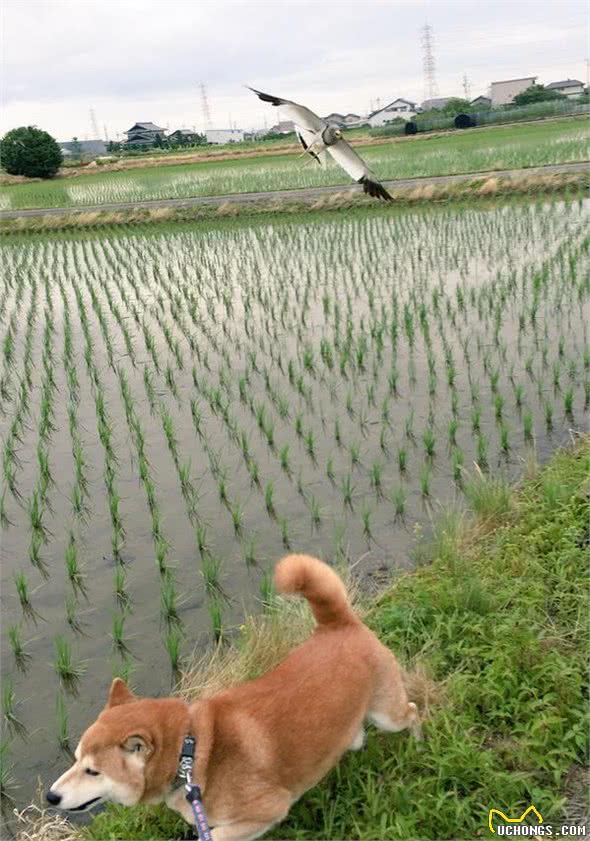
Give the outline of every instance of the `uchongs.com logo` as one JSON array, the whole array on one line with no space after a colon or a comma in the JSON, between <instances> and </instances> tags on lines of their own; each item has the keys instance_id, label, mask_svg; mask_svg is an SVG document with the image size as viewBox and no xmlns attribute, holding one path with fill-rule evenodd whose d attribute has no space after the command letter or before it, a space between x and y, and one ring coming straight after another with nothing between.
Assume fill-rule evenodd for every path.
<instances>
[{"instance_id":1,"label":"uchongs.com logo","mask_svg":"<svg viewBox=\"0 0 590 841\"><path fill-rule=\"evenodd\" d=\"M586 825L562 825L558 827L545 823L541 814L534 805L530 805L519 817L509 817L502 811L498 809L490 809L488 820L489 829L491 833L508 838L531 837L535 838L560 837L586 837Z\"/></svg>"}]
</instances>

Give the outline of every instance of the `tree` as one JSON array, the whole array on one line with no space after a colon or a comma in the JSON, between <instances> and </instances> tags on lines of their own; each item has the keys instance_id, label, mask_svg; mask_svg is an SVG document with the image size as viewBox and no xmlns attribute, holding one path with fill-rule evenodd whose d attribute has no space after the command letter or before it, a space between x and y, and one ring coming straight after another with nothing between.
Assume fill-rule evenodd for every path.
<instances>
[{"instance_id":1,"label":"tree","mask_svg":"<svg viewBox=\"0 0 590 841\"><path fill-rule=\"evenodd\" d=\"M56 141L50 134L33 126L15 128L8 132L0 142L0 161L4 169L11 174L29 177L51 178L56 174L63 160L61 151Z\"/></svg>"},{"instance_id":2,"label":"tree","mask_svg":"<svg viewBox=\"0 0 590 841\"><path fill-rule=\"evenodd\" d=\"M513 103L518 106L522 106L543 101L566 99L562 94L552 89L547 89L543 84L533 84L524 91L516 95L513 100Z\"/></svg>"},{"instance_id":3,"label":"tree","mask_svg":"<svg viewBox=\"0 0 590 841\"><path fill-rule=\"evenodd\" d=\"M440 111L441 113L453 116L462 113L469 112L471 108L471 104L468 100L457 97L449 99L449 100Z\"/></svg>"}]
</instances>

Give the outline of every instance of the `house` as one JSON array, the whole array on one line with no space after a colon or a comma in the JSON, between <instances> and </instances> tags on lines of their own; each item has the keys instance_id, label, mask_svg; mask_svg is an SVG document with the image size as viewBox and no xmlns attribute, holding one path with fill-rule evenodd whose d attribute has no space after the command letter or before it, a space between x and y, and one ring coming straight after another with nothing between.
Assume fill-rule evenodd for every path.
<instances>
[{"instance_id":1,"label":"house","mask_svg":"<svg viewBox=\"0 0 590 841\"><path fill-rule=\"evenodd\" d=\"M204 133L209 144L223 144L241 142L244 140L244 131L237 129L207 129Z\"/></svg>"},{"instance_id":2,"label":"house","mask_svg":"<svg viewBox=\"0 0 590 841\"><path fill-rule=\"evenodd\" d=\"M549 90L553 90L569 98L574 98L583 95L585 91L583 81L569 79L561 81L553 82L545 86Z\"/></svg>"},{"instance_id":3,"label":"house","mask_svg":"<svg viewBox=\"0 0 590 841\"><path fill-rule=\"evenodd\" d=\"M272 134L289 134L295 132L295 124L291 121L288 120L284 121L280 121L276 124L270 127L267 133Z\"/></svg>"},{"instance_id":4,"label":"house","mask_svg":"<svg viewBox=\"0 0 590 841\"><path fill-rule=\"evenodd\" d=\"M126 144L130 146L151 146L159 139L165 138L166 134L166 129L159 127L151 122L137 122L128 130L124 132L127 136Z\"/></svg>"},{"instance_id":5,"label":"house","mask_svg":"<svg viewBox=\"0 0 590 841\"><path fill-rule=\"evenodd\" d=\"M491 98L492 106L498 106L510 104L513 102L515 96L523 92L536 83L537 76L491 82Z\"/></svg>"},{"instance_id":6,"label":"house","mask_svg":"<svg viewBox=\"0 0 590 841\"><path fill-rule=\"evenodd\" d=\"M169 135L168 138L169 143L176 145L190 145L198 142L201 136L197 132L190 129L183 128L176 130Z\"/></svg>"},{"instance_id":7,"label":"house","mask_svg":"<svg viewBox=\"0 0 590 841\"><path fill-rule=\"evenodd\" d=\"M437 110L441 110L455 97L439 97L437 98L432 98L428 99L423 102L421 107L423 111Z\"/></svg>"},{"instance_id":8,"label":"house","mask_svg":"<svg viewBox=\"0 0 590 841\"><path fill-rule=\"evenodd\" d=\"M481 95L471 100L470 105L476 108L487 108L491 107L492 103L490 96Z\"/></svg>"},{"instance_id":9,"label":"house","mask_svg":"<svg viewBox=\"0 0 590 841\"><path fill-rule=\"evenodd\" d=\"M406 121L413 119L419 109L416 104L403 98L397 98L384 107L372 112L367 119L368 124L372 127L382 126L398 118L404 119Z\"/></svg>"},{"instance_id":10,"label":"house","mask_svg":"<svg viewBox=\"0 0 590 841\"><path fill-rule=\"evenodd\" d=\"M362 116L352 113L350 113L343 115L337 112L333 112L322 119L329 124L338 126L340 128L344 128L360 124L362 121Z\"/></svg>"}]
</instances>

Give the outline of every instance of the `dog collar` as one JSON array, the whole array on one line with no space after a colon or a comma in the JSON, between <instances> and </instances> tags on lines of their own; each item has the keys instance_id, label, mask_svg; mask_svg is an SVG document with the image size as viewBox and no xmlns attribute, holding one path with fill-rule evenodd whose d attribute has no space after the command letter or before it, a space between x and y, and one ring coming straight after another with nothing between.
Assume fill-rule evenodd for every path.
<instances>
[{"instance_id":1,"label":"dog collar","mask_svg":"<svg viewBox=\"0 0 590 841\"><path fill-rule=\"evenodd\" d=\"M196 739L191 734L187 734L184 738L181 749L176 773L175 784L184 785L190 780L192 781L192 775L195 757Z\"/></svg>"}]
</instances>

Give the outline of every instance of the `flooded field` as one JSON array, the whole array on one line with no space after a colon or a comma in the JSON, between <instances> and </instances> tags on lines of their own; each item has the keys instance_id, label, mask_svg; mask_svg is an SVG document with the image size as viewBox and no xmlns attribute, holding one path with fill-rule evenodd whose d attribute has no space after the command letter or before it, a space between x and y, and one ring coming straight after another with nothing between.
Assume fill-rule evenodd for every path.
<instances>
[{"instance_id":1,"label":"flooded field","mask_svg":"<svg viewBox=\"0 0 590 841\"><path fill-rule=\"evenodd\" d=\"M374 580L413 566L415 545L440 506L463 500L464 487L478 471L517 477L530 451L541 460L576 429L587 429L590 400L590 203L578 201L396 212L378 211L246 227L235 223L120 233L5 239L2 248L0 388L2 434L2 488L0 492L4 749L10 768L10 793L23 804L33 797L37 777L53 778L81 731L102 706L112 675L126 675L140 693L167 694L186 658L230 634L246 612L261 610L271 601L270 569L287 549L309 551Z\"/></svg>"}]
</instances>

